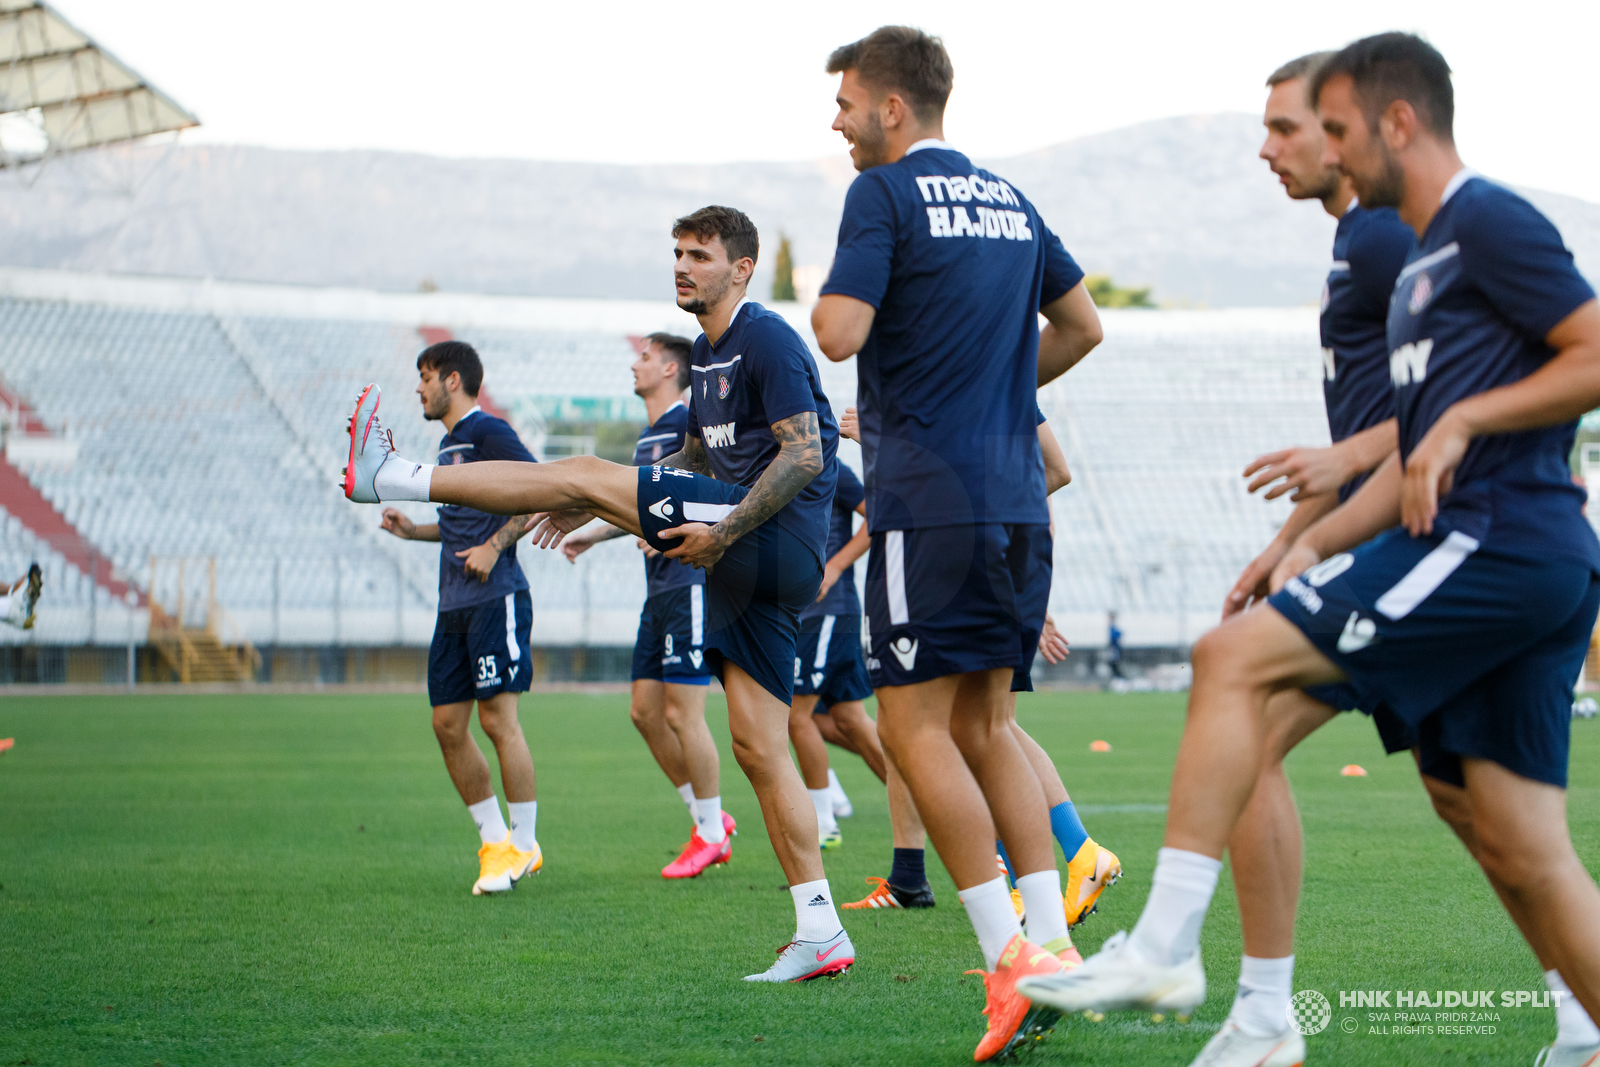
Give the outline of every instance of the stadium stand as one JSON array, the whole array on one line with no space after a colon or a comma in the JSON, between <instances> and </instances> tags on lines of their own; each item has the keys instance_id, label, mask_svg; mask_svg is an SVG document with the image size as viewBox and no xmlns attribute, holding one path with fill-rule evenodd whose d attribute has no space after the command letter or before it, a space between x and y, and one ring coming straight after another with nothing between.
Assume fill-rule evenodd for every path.
<instances>
[{"instance_id":1,"label":"stadium stand","mask_svg":"<svg viewBox=\"0 0 1600 1067\"><path fill-rule=\"evenodd\" d=\"M0 389L8 417L7 457L83 542L56 548L0 484L0 575L17 574L35 557L45 566L50 598L38 631L0 633L0 642L120 644L147 622L147 607L124 603L128 588L173 611L177 569L151 560L216 559L217 600L236 635L259 646L421 646L432 632L438 549L395 541L378 531L376 511L348 504L334 487L343 447L337 427L363 382L385 385L385 420L405 454L431 455L441 429L422 420L413 392L415 355L430 337L453 335L478 346L487 365L486 391L539 453L551 413L572 409L638 415L630 386L631 338L658 329L693 334L694 322L670 304L361 292L0 269ZM1325 443L1315 312L1310 309L1106 312L1106 343L1040 398L1075 472L1073 484L1054 497L1057 565L1051 608L1075 645L1101 645L1107 609L1117 609L1129 645L1182 646L1211 624L1227 586L1284 519L1289 505L1248 497L1239 474L1249 458L1289 443ZM633 543L618 539L568 565L559 554L522 549L536 604L535 644L621 647L631 642L644 591ZM821 363L824 385L839 412L854 399L854 366ZM203 566L186 569L185 604L204 606ZM18 445L51 434L72 446L55 454ZM859 450L846 442L840 455L859 469ZM784 309L808 337L803 308ZM419 520L432 509L407 505Z\"/></svg>"}]
</instances>

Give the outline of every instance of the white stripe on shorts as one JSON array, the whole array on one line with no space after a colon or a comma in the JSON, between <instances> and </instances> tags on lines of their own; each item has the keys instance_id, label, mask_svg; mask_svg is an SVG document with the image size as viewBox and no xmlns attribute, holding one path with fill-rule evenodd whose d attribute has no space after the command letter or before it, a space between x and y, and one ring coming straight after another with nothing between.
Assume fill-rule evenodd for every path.
<instances>
[{"instance_id":1,"label":"white stripe on shorts","mask_svg":"<svg viewBox=\"0 0 1600 1067\"><path fill-rule=\"evenodd\" d=\"M1440 586L1481 545L1477 540L1458 531L1449 534L1443 542L1430 552L1399 582L1376 601L1376 610L1392 620L1400 620L1410 613Z\"/></svg>"},{"instance_id":2,"label":"white stripe on shorts","mask_svg":"<svg viewBox=\"0 0 1600 1067\"><path fill-rule=\"evenodd\" d=\"M735 505L683 501L684 521L714 523L719 522L734 510Z\"/></svg>"},{"instance_id":3,"label":"white stripe on shorts","mask_svg":"<svg viewBox=\"0 0 1600 1067\"><path fill-rule=\"evenodd\" d=\"M520 650L516 635L515 600L515 593L508 593L505 597L505 606L507 649L509 660L514 663L520 659Z\"/></svg>"},{"instance_id":4,"label":"white stripe on shorts","mask_svg":"<svg viewBox=\"0 0 1600 1067\"><path fill-rule=\"evenodd\" d=\"M836 615L825 615L818 637L818 649L814 661L814 667L819 670L827 666L828 649L835 625Z\"/></svg>"},{"instance_id":5,"label":"white stripe on shorts","mask_svg":"<svg viewBox=\"0 0 1600 1067\"><path fill-rule=\"evenodd\" d=\"M891 625L904 625L909 623L908 604L905 587L903 530L891 530L886 533L885 542L887 596Z\"/></svg>"},{"instance_id":6,"label":"white stripe on shorts","mask_svg":"<svg viewBox=\"0 0 1600 1067\"><path fill-rule=\"evenodd\" d=\"M700 584L690 586L691 640L692 647L701 647L703 639L703 602L704 586Z\"/></svg>"}]
</instances>

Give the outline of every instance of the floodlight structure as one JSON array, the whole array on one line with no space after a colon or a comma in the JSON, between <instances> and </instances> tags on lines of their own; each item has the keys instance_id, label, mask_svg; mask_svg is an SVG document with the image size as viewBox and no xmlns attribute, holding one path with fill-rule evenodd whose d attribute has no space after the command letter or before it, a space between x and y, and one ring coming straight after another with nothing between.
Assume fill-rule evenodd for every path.
<instances>
[{"instance_id":1,"label":"floodlight structure","mask_svg":"<svg viewBox=\"0 0 1600 1067\"><path fill-rule=\"evenodd\" d=\"M0 169L45 162L55 155L129 141L200 125L199 120L40 0L0 0Z\"/></svg>"}]
</instances>

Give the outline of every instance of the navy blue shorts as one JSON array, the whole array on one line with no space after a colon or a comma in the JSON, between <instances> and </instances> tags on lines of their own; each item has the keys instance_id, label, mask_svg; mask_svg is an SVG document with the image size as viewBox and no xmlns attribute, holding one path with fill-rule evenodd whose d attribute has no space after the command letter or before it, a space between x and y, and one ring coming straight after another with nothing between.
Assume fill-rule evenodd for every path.
<instances>
[{"instance_id":1,"label":"navy blue shorts","mask_svg":"<svg viewBox=\"0 0 1600 1067\"><path fill-rule=\"evenodd\" d=\"M634 652L631 676L633 680L652 680L673 684L708 685L711 676L704 657L705 587L697 584L664 590L648 597L643 608Z\"/></svg>"},{"instance_id":2,"label":"navy blue shorts","mask_svg":"<svg viewBox=\"0 0 1600 1067\"><path fill-rule=\"evenodd\" d=\"M1029 670L1042 628L1052 568L1052 540L1047 524L983 524L874 532L865 585L871 642L868 668L873 688L912 684L944 676L1000 668Z\"/></svg>"},{"instance_id":3,"label":"navy blue shorts","mask_svg":"<svg viewBox=\"0 0 1600 1067\"><path fill-rule=\"evenodd\" d=\"M489 699L503 692L527 692L531 678L529 642L533 613L529 591L522 590L466 607L439 612L429 653L428 682L430 705L436 706Z\"/></svg>"},{"instance_id":4,"label":"navy blue shorts","mask_svg":"<svg viewBox=\"0 0 1600 1067\"><path fill-rule=\"evenodd\" d=\"M1416 730L1384 707L1372 708L1362 706L1361 699L1353 685L1347 681L1303 688L1304 693L1339 712L1358 711L1372 719L1387 754L1393 754L1415 748L1418 743Z\"/></svg>"},{"instance_id":5,"label":"navy blue shorts","mask_svg":"<svg viewBox=\"0 0 1600 1067\"><path fill-rule=\"evenodd\" d=\"M795 696L819 696L813 711L824 715L833 705L866 699L873 695L861 643L861 615L824 615L802 620L794 662L793 692Z\"/></svg>"},{"instance_id":6,"label":"navy blue shorts","mask_svg":"<svg viewBox=\"0 0 1600 1067\"><path fill-rule=\"evenodd\" d=\"M1402 529L1393 529L1350 552L1334 556L1287 583L1269 602L1347 674L1360 707L1387 712L1415 737L1423 773L1460 786L1462 756L1490 760L1523 777L1566 787L1572 695L1600 606L1600 581L1583 561L1560 558L1534 560L1504 555L1459 532L1413 539Z\"/></svg>"},{"instance_id":7,"label":"navy blue shorts","mask_svg":"<svg viewBox=\"0 0 1600 1067\"><path fill-rule=\"evenodd\" d=\"M759 526L736 541L706 575L706 663L720 680L725 660L737 665L787 706L792 703L792 672L801 612L815 600L823 573L818 551L785 529L768 523ZM686 522L718 523L747 494L747 488L679 470L657 466L638 468L638 515L646 542L661 551L671 550L679 540L661 540L659 532Z\"/></svg>"}]
</instances>

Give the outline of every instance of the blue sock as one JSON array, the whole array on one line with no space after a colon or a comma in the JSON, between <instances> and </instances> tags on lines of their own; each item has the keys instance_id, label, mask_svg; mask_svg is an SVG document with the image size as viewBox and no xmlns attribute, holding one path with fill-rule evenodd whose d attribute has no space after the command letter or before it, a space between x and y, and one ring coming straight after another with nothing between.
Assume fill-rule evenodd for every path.
<instances>
[{"instance_id":1,"label":"blue sock","mask_svg":"<svg viewBox=\"0 0 1600 1067\"><path fill-rule=\"evenodd\" d=\"M1052 808L1049 813L1053 833L1062 848L1066 858L1070 861L1077 853L1089 836L1071 801L1066 801Z\"/></svg>"},{"instance_id":2,"label":"blue sock","mask_svg":"<svg viewBox=\"0 0 1600 1067\"><path fill-rule=\"evenodd\" d=\"M1004 863L1010 886L1015 887L1016 876L1008 855L1004 847L1003 842L997 839L996 844L997 853Z\"/></svg>"},{"instance_id":3,"label":"blue sock","mask_svg":"<svg viewBox=\"0 0 1600 1067\"><path fill-rule=\"evenodd\" d=\"M924 861L924 850L894 847L893 852L893 862L888 880L891 885L910 890L919 888L927 883Z\"/></svg>"}]
</instances>

